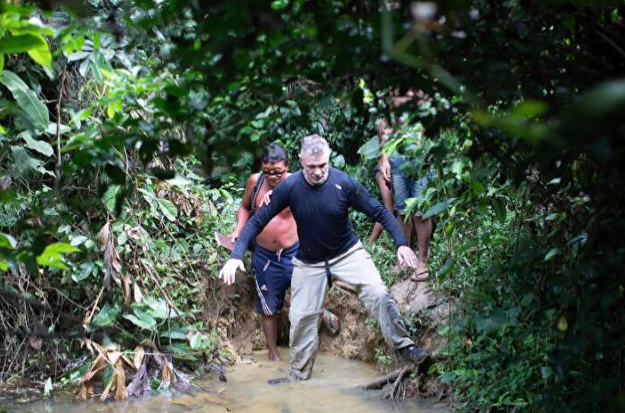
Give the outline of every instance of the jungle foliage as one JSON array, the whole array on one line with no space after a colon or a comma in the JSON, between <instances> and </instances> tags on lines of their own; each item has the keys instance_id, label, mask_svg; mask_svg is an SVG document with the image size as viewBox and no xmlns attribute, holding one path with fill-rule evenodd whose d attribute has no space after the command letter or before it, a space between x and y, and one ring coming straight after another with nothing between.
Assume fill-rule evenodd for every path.
<instances>
[{"instance_id":1,"label":"jungle foliage","mask_svg":"<svg viewBox=\"0 0 625 413\"><path fill-rule=\"evenodd\" d=\"M243 0L225 2L90 0L81 9L3 2L0 29L0 199L0 311L2 380L14 373L36 372L59 383L62 368L81 354L80 342L106 344L93 350L103 356L64 374L77 382L102 366L110 390L120 379L121 352L148 344L180 358L221 359L217 333L202 322L206 277L213 277L224 255L211 244L213 230L227 231L232 222L241 183L254 168L259 148L277 139L294 155L300 137L316 131L328 138L334 151L331 161L374 187L369 172L380 153L426 140L411 156L432 165L438 174L425 195L410 205L437 219L431 262L436 285L447 294L453 309L448 324L439 333L448 339L442 358L431 371L453 387L457 408L466 411L622 411L625 407L623 392L623 259L622 166L625 156L624 2L620 1L491 1L389 2L277 0L269 3ZM403 115L388 104L390 91L412 88L426 95L400 108L410 122L382 149L375 138L377 119ZM165 383L177 374L157 359ZM59 366L49 366L47 358L59 353Z\"/></svg>"}]
</instances>

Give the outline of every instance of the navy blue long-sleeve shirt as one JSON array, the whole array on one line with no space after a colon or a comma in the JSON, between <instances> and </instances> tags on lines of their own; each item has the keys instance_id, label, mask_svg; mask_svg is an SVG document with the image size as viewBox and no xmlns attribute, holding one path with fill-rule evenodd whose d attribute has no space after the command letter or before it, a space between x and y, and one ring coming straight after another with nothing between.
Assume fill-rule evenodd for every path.
<instances>
[{"instance_id":1,"label":"navy blue long-sleeve shirt","mask_svg":"<svg viewBox=\"0 0 625 413\"><path fill-rule=\"evenodd\" d=\"M241 259L251 240L255 239L269 221L286 207L290 207L296 223L300 246L296 256L301 261L309 263L320 262L331 259L346 251L359 241L348 216L349 206L357 209L383 225L390 234L396 246L408 245L394 216L365 189L363 185L340 170L330 168L328 178L323 184L313 186L306 181L301 170L291 175L273 190L270 204L261 208L246 224L236 242L231 258Z\"/></svg>"}]
</instances>

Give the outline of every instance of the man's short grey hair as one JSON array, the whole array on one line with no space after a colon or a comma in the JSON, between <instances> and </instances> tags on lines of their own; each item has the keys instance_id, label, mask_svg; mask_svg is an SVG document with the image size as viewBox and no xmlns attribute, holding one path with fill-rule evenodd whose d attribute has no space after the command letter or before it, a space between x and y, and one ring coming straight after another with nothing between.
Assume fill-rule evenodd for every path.
<instances>
[{"instance_id":1,"label":"man's short grey hair","mask_svg":"<svg viewBox=\"0 0 625 413\"><path fill-rule=\"evenodd\" d=\"M322 137L316 134L315 134L304 137L302 140L300 150L300 155L304 156L329 154L331 151L328 142Z\"/></svg>"}]
</instances>

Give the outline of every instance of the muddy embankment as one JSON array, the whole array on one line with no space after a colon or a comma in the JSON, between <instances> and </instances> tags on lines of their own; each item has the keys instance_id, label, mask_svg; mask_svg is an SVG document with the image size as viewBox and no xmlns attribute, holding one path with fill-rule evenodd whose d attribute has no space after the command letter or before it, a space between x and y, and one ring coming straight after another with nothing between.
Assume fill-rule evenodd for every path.
<instances>
[{"instance_id":1,"label":"muddy embankment","mask_svg":"<svg viewBox=\"0 0 625 413\"><path fill-rule=\"evenodd\" d=\"M442 398L447 390L435 376L427 374L427 366L415 369L405 365L385 343L376 321L370 317L356 295L348 286L336 282L326 295L326 307L341 319L342 327L340 334L335 337L330 336L322 326L320 337L320 350L342 357L377 363L381 376L391 372L389 379L381 382L377 388L385 387L383 394L388 398L420 396ZM216 330L237 361L242 356L267 347L262 333L260 316L254 312L255 292L252 276L240 276L234 286L226 286L219 280L207 280L207 297L205 307L205 320L208 327ZM447 320L448 308L441 295L432 290L427 283L415 283L406 278L395 283L390 289L400 308L411 331L417 334L413 337L419 345L430 350L435 359L443 343L437 332ZM288 346L288 310L290 298L287 293L286 306L279 319L279 345Z\"/></svg>"}]
</instances>

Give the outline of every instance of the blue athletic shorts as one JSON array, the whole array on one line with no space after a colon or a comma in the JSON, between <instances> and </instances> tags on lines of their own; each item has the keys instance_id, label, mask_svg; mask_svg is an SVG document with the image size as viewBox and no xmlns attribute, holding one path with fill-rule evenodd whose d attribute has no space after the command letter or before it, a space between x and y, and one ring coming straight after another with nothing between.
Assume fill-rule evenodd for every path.
<instances>
[{"instance_id":1,"label":"blue athletic shorts","mask_svg":"<svg viewBox=\"0 0 625 413\"><path fill-rule=\"evenodd\" d=\"M394 156L390 158L392 185L396 211L401 215L405 215L406 207L406 199L411 198L421 198L427 188L428 182L436 177L436 173L433 170L427 169L410 173L408 162L404 156ZM420 216L421 212L417 212L412 215Z\"/></svg>"},{"instance_id":2,"label":"blue athletic shorts","mask_svg":"<svg viewBox=\"0 0 625 413\"><path fill-rule=\"evenodd\" d=\"M255 276L255 281L257 294L256 307L256 311L261 314L270 315L277 313L283 308L285 293L290 286L293 270L292 259L295 255L299 246L299 241L292 246L277 252L268 250L258 245L255 246L252 256L252 266Z\"/></svg>"}]
</instances>

